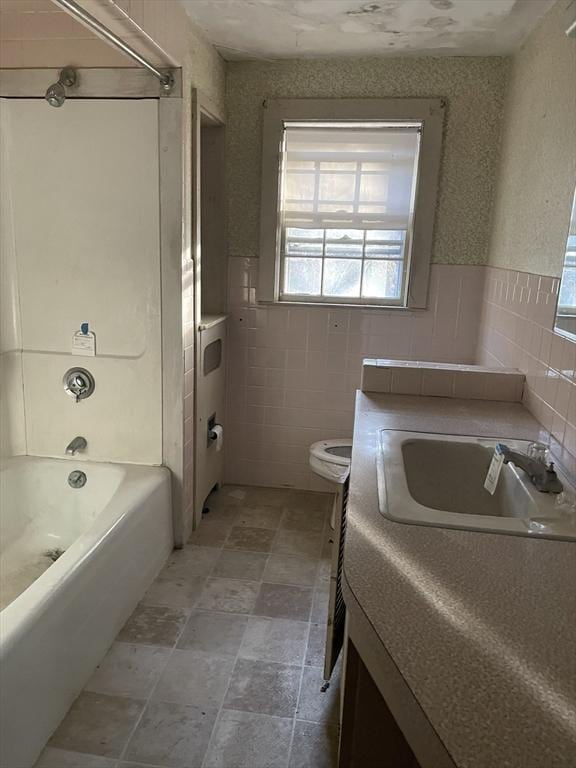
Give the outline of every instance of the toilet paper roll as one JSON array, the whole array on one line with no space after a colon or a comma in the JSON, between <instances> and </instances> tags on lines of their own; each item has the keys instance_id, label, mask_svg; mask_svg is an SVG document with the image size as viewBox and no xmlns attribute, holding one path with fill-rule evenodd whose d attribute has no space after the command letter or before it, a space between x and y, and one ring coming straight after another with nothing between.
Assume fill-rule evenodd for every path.
<instances>
[{"instance_id":1,"label":"toilet paper roll","mask_svg":"<svg viewBox=\"0 0 576 768\"><path fill-rule=\"evenodd\" d=\"M212 428L211 435L216 447L216 451L218 452L222 450L223 442L223 429L221 425L216 425Z\"/></svg>"}]
</instances>

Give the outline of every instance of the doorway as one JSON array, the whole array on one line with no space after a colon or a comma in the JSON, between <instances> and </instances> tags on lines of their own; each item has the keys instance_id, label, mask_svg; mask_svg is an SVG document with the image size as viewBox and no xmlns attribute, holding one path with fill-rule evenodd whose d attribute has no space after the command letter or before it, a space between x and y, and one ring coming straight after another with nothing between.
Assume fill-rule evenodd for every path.
<instances>
[{"instance_id":1,"label":"doorway","mask_svg":"<svg viewBox=\"0 0 576 768\"><path fill-rule=\"evenodd\" d=\"M226 365L227 246L225 216L225 125L199 104L196 110L197 157L195 162L196 178L196 200L195 207L197 219L195 230L197 241L196 308L195 427L195 439L194 528L200 524L206 500L211 491L223 482L224 464L224 440Z\"/></svg>"}]
</instances>

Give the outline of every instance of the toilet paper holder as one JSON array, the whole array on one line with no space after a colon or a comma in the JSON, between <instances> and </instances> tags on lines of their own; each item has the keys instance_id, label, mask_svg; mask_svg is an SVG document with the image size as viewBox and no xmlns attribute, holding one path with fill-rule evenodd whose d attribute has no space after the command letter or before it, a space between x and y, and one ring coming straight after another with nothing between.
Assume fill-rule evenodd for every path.
<instances>
[{"instance_id":1,"label":"toilet paper holder","mask_svg":"<svg viewBox=\"0 0 576 768\"><path fill-rule=\"evenodd\" d=\"M216 414L212 414L208 420L207 435L207 446L209 447L218 440L218 433L215 428L220 427L216 421Z\"/></svg>"}]
</instances>

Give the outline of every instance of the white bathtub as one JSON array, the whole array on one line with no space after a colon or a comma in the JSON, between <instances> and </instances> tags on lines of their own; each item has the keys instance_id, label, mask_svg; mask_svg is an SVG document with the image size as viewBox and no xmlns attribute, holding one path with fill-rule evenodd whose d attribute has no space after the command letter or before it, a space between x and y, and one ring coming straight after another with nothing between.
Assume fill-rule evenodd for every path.
<instances>
[{"instance_id":1,"label":"white bathtub","mask_svg":"<svg viewBox=\"0 0 576 768\"><path fill-rule=\"evenodd\" d=\"M173 547L169 471L163 468L26 457L5 460L0 469L0 577L6 602L23 589L0 613L0 768L27 768L33 765L43 747L113 641L121 627L158 572ZM88 483L81 489L70 489L67 480L70 471L78 469L86 473ZM44 570L50 560L42 557L45 550L66 550L53 564Z\"/></svg>"}]
</instances>

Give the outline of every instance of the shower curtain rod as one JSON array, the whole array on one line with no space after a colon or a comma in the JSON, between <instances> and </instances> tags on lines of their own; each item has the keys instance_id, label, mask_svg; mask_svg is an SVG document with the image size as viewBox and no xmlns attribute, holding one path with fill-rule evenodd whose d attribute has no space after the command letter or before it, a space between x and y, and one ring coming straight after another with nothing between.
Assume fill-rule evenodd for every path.
<instances>
[{"instance_id":1,"label":"shower curtain rod","mask_svg":"<svg viewBox=\"0 0 576 768\"><path fill-rule=\"evenodd\" d=\"M56 4L69 11L80 20L122 51L151 72L160 82L162 90L166 93L170 93L174 84L174 77L170 71L162 71L158 69L149 62L134 49L104 25L95 17L83 8L74 0L53 0Z\"/></svg>"}]
</instances>

